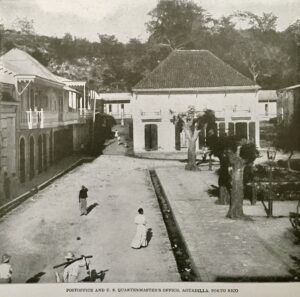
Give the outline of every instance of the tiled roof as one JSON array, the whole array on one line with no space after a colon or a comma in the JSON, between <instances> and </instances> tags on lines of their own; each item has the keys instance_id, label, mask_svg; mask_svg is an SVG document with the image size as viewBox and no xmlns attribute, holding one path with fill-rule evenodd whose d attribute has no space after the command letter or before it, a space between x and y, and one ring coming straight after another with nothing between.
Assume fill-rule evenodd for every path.
<instances>
[{"instance_id":1,"label":"tiled roof","mask_svg":"<svg viewBox=\"0 0 300 297\"><path fill-rule=\"evenodd\" d=\"M0 57L0 63L4 68L13 72L17 75L32 75L41 77L50 80L57 82L58 81L54 74L51 73L46 67L41 64L29 54L21 50L14 48L5 54Z\"/></svg>"},{"instance_id":2,"label":"tiled roof","mask_svg":"<svg viewBox=\"0 0 300 297\"><path fill-rule=\"evenodd\" d=\"M175 50L163 61L146 77L139 82L133 89L149 89L196 88L214 87L235 86L256 86L255 82L243 75L207 50Z\"/></svg>"}]
</instances>

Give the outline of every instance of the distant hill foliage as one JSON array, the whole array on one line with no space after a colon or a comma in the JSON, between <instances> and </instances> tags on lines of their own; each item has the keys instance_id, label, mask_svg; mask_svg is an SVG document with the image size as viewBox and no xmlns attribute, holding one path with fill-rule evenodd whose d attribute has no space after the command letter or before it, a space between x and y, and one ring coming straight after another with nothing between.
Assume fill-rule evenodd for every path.
<instances>
[{"instance_id":1,"label":"distant hill foliage","mask_svg":"<svg viewBox=\"0 0 300 297\"><path fill-rule=\"evenodd\" d=\"M2 54L15 47L25 50L56 74L72 79L81 80L86 80L92 89L100 91L131 91L132 87L153 69L174 49L208 49L236 69L253 80L266 89L276 89L295 84L300 82L300 19L295 22L282 32L276 30L277 17L271 13L265 13L261 16L248 12L237 12L229 16L216 19L212 18L210 14L192 1L177 0L175 1L160 1L156 8L149 12L152 19L145 25L150 37L145 43L135 38L126 43L119 42L115 36L98 34L99 42L91 42L86 39L75 37L68 33L62 38L35 35L33 20L17 19L14 29L9 30L0 25L0 49ZM236 24L242 22L248 26L240 30Z\"/></svg>"}]
</instances>

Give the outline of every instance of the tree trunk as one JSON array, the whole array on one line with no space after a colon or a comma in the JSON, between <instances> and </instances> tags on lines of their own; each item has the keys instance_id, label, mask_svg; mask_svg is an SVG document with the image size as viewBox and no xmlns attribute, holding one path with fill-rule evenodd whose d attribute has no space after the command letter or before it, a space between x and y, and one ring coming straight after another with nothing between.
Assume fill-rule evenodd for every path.
<instances>
[{"instance_id":1,"label":"tree trunk","mask_svg":"<svg viewBox=\"0 0 300 297\"><path fill-rule=\"evenodd\" d=\"M244 187L243 182L243 173L245 164L244 160L240 157L233 153L229 153L230 163L231 163L233 168L232 173L232 185L231 194L230 207L226 217L234 219L242 218L244 217L243 210Z\"/></svg>"},{"instance_id":2,"label":"tree trunk","mask_svg":"<svg viewBox=\"0 0 300 297\"><path fill-rule=\"evenodd\" d=\"M230 202L231 179L228 168L229 166L228 160L225 156L219 157L220 162L220 166L218 183L219 187L219 204L228 205Z\"/></svg>"},{"instance_id":3,"label":"tree trunk","mask_svg":"<svg viewBox=\"0 0 300 297\"><path fill-rule=\"evenodd\" d=\"M188 139L188 162L186 166L185 167L186 170L195 171L199 170L199 168L196 164L196 140L198 139Z\"/></svg>"}]
</instances>

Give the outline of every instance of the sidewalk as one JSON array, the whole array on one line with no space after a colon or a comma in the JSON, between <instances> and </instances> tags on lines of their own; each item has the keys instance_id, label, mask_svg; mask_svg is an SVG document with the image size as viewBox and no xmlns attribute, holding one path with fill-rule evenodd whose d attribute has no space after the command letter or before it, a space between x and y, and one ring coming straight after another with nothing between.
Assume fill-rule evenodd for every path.
<instances>
[{"instance_id":1,"label":"sidewalk","mask_svg":"<svg viewBox=\"0 0 300 297\"><path fill-rule=\"evenodd\" d=\"M26 183L22 184L12 191L14 191L14 198L13 196L11 200L0 201L0 206L10 202L11 201L15 198L40 185L61 172L66 169L73 165L73 164L81 159L87 157L83 155L77 155L73 155L65 158L50 167L45 171L36 176L32 179L30 181L26 181Z\"/></svg>"},{"instance_id":2,"label":"sidewalk","mask_svg":"<svg viewBox=\"0 0 300 297\"><path fill-rule=\"evenodd\" d=\"M202 281L276 281L292 279L289 270L296 267L290 256L300 257L299 246L294 244L294 235L290 232L291 226L287 217L272 219L267 219L259 202L256 206L244 206L245 214L251 215L251 220L231 220L226 218L228 206L215 204L216 197L209 197L207 190L211 184L217 185L217 177L212 171L189 172L184 170L183 166L175 168L158 168L156 172L171 206L173 213ZM288 211L294 211L294 205L289 202L286 205L282 203L274 206L278 213L288 215Z\"/></svg>"}]
</instances>

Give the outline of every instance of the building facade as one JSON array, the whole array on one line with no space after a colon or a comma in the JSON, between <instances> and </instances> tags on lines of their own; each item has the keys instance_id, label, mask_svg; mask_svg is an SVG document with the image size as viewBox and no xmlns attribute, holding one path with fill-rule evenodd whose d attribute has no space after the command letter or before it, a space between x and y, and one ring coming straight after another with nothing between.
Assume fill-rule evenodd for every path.
<instances>
[{"instance_id":1,"label":"building facade","mask_svg":"<svg viewBox=\"0 0 300 297\"><path fill-rule=\"evenodd\" d=\"M37 175L48 169L51 165L74 152L87 148L90 141L91 119L91 115L85 95L76 88L71 88L69 84L80 85L80 87L86 84L81 82L78 83L69 81L68 84L61 79L54 75L45 67L27 53L18 49L13 49L0 57L0 72L4 73L10 80L10 86L15 98L14 104L15 108L15 120L8 130L10 134L16 133L13 137L16 141L10 145L14 147L12 159L15 166L10 165L9 173L15 172L19 183L24 183L30 180Z\"/></svg>"},{"instance_id":2,"label":"building facade","mask_svg":"<svg viewBox=\"0 0 300 297\"><path fill-rule=\"evenodd\" d=\"M277 118L277 94L276 90L260 90L258 91L259 111L259 116L261 121L268 121L273 118Z\"/></svg>"},{"instance_id":3,"label":"building facade","mask_svg":"<svg viewBox=\"0 0 300 297\"><path fill-rule=\"evenodd\" d=\"M0 201L4 200L3 186L4 180L4 174L6 173L11 176L16 173L17 168L16 159L16 118L18 103L16 100L16 96L13 83L13 79L6 73L0 70Z\"/></svg>"},{"instance_id":4,"label":"building facade","mask_svg":"<svg viewBox=\"0 0 300 297\"><path fill-rule=\"evenodd\" d=\"M296 109L300 107L300 84L296 85L294 85L277 91L278 98L277 107L277 113L278 119L279 121L283 121L284 124L288 124L291 120L294 113Z\"/></svg>"},{"instance_id":5,"label":"building facade","mask_svg":"<svg viewBox=\"0 0 300 297\"><path fill-rule=\"evenodd\" d=\"M132 94L130 93L99 93L96 97L97 100L103 100L104 108L104 112L109 115L113 116L116 120L126 119L130 119L132 118L131 105L130 103L132 99Z\"/></svg>"},{"instance_id":6,"label":"building facade","mask_svg":"<svg viewBox=\"0 0 300 297\"><path fill-rule=\"evenodd\" d=\"M254 142L259 146L259 112L257 92L259 88L253 81L241 74L208 51L204 50L176 50L171 53L161 64L133 88L132 110L133 120L133 132L134 152L140 154L149 151L166 153L171 152L184 151L188 148L184 132L177 129L171 120L173 114L187 111L189 106L194 106L197 111L203 111L209 108L215 112L218 134L238 135ZM200 150L205 144L205 134L199 138L199 144L196 149Z\"/></svg>"}]
</instances>

